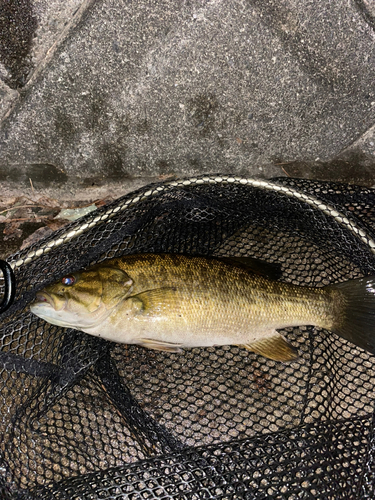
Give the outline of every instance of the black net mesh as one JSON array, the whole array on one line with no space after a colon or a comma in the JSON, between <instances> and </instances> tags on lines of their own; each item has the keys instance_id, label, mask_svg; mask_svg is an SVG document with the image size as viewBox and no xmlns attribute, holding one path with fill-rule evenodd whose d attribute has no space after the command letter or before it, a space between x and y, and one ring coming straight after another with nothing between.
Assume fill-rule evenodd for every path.
<instances>
[{"instance_id":1,"label":"black net mesh","mask_svg":"<svg viewBox=\"0 0 375 500\"><path fill-rule=\"evenodd\" d=\"M179 354L151 351L140 347L115 344L72 330L49 325L29 312L28 307L36 292L63 275L115 256L144 252L167 252L193 255L250 256L281 265L283 282L319 286L375 273L375 191L359 187L286 178L264 181L214 176L145 187L69 225L40 243L9 258L17 278L16 302L1 316L0 379L0 497L6 499L161 499L241 498L308 499L375 498L374 432L375 368L373 356L329 332L314 327L288 328L283 332L301 356L291 364L272 361L238 347L194 348Z\"/></svg>"}]
</instances>

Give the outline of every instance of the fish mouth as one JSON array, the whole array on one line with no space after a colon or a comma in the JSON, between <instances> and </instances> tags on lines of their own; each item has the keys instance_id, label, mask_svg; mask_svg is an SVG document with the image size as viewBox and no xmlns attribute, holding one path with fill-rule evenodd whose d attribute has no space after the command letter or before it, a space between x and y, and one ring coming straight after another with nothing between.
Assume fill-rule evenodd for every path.
<instances>
[{"instance_id":1,"label":"fish mouth","mask_svg":"<svg viewBox=\"0 0 375 500\"><path fill-rule=\"evenodd\" d=\"M36 298L33 304L34 305L39 305L43 304L45 306L49 306L55 309L55 305L53 300L51 296L48 293L44 292L39 292L36 294Z\"/></svg>"}]
</instances>

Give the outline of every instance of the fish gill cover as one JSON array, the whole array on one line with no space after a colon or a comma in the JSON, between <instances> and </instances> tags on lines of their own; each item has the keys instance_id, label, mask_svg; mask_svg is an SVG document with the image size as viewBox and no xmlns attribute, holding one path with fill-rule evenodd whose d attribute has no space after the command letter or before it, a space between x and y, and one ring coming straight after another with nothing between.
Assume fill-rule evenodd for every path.
<instances>
[{"instance_id":1,"label":"fish gill cover","mask_svg":"<svg viewBox=\"0 0 375 500\"><path fill-rule=\"evenodd\" d=\"M284 178L262 181L226 176L210 176L149 186L105 206L9 258L18 282L15 303L1 316L0 379L0 493L4 499L129 499L273 498L277 499L322 498L329 499L374 498L374 444L375 356L328 331L308 326L283 329L282 333L298 352L300 358L282 364L235 346L185 349L182 353L162 352L114 343L73 330L50 325L28 310L37 292L60 278L110 258L137 253L178 253L188 255L255 258L279 266L282 282L319 287L375 274L375 240L374 191L360 187Z\"/></svg>"}]
</instances>

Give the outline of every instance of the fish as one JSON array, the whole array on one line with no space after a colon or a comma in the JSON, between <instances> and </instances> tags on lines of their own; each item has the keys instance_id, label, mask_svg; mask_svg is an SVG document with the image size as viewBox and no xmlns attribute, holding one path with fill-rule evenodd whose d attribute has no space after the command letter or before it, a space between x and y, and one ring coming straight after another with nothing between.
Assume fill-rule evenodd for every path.
<instances>
[{"instance_id":1,"label":"fish","mask_svg":"<svg viewBox=\"0 0 375 500\"><path fill-rule=\"evenodd\" d=\"M278 330L286 328L310 325L328 330L375 355L375 275L321 287L298 286L275 279L277 268L250 258L224 258L146 253L129 255L107 260L81 271L69 274L38 292L30 307L31 312L51 324L74 329L118 343L135 344L152 349L170 352L181 352L184 348L236 345L276 361L291 361L298 358L298 352Z\"/></svg>"}]
</instances>

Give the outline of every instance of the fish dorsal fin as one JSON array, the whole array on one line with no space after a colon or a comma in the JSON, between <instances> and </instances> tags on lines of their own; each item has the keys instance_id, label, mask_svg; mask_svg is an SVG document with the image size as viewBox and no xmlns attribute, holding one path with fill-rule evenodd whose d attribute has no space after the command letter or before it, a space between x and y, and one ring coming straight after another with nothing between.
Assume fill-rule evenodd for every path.
<instances>
[{"instance_id":1,"label":"fish dorsal fin","mask_svg":"<svg viewBox=\"0 0 375 500\"><path fill-rule=\"evenodd\" d=\"M242 267L254 273L268 278L273 280L277 280L281 277L282 273L280 264L275 263L271 263L250 257L234 257L220 257L217 259L224 262Z\"/></svg>"},{"instance_id":2,"label":"fish dorsal fin","mask_svg":"<svg viewBox=\"0 0 375 500\"><path fill-rule=\"evenodd\" d=\"M126 299L132 301L138 310L138 314L147 314L151 315L155 313L159 315L164 312L164 309L167 305L169 307L173 307L173 303L177 300L176 295L177 288L173 287L160 287L162 288L153 289L144 291L136 295L132 296Z\"/></svg>"},{"instance_id":3,"label":"fish dorsal fin","mask_svg":"<svg viewBox=\"0 0 375 500\"><path fill-rule=\"evenodd\" d=\"M244 345L242 347L268 358L277 361L290 361L298 359L298 354L294 347L285 339L282 335L275 331L273 331L271 335L261 339L253 343Z\"/></svg>"},{"instance_id":4,"label":"fish dorsal fin","mask_svg":"<svg viewBox=\"0 0 375 500\"><path fill-rule=\"evenodd\" d=\"M172 352L179 353L183 352L181 348L182 344L178 344L174 343L161 341L153 339L143 338L141 338L137 343L142 346L150 349L168 352Z\"/></svg>"}]
</instances>

